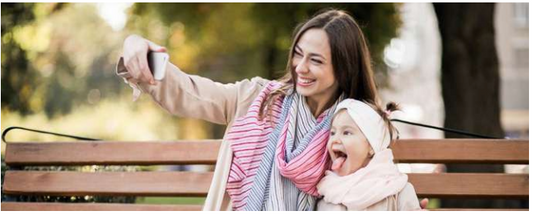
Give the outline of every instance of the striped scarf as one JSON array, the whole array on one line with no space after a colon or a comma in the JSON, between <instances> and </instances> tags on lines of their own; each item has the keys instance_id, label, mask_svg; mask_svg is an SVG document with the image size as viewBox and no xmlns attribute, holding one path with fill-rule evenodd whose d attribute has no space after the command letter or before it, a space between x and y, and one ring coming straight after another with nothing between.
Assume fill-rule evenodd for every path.
<instances>
[{"instance_id":1,"label":"striped scarf","mask_svg":"<svg viewBox=\"0 0 533 215\"><path fill-rule=\"evenodd\" d=\"M329 135L329 126L334 107L326 111L315 121L312 114L300 114L299 109L305 102L303 96L291 91L287 96L281 97L274 101L272 108L272 115L259 119L260 106L265 100L269 93L281 86L279 82L271 81L260 93L250 107L246 115L235 120L226 137L230 144L233 151L233 159L226 189L232 200L233 210L313 210L318 193L316 185L322 177L329 163L326 146Z\"/></svg>"}]
</instances>

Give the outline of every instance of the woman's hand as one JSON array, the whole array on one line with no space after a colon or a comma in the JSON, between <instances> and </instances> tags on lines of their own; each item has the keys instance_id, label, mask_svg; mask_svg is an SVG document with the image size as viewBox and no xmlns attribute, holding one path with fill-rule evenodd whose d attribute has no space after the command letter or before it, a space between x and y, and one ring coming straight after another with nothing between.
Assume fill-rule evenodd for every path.
<instances>
[{"instance_id":1,"label":"woman's hand","mask_svg":"<svg viewBox=\"0 0 533 215\"><path fill-rule=\"evenodd\" d=\"M123 47L123 52L124 64L126 68L132 77L133 80L138 82L149 83L155 86L155 81L151 72L148 65L148 51L161 52L165 52L166 48L158 45L140 36L136 35L130 35L125 39Z\"/></svg>"}]
</instances>

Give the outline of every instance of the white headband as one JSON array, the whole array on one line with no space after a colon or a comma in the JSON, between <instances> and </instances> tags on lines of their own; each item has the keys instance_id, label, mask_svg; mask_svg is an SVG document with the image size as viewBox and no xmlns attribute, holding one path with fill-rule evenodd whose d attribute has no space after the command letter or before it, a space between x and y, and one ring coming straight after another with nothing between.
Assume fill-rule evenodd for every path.
<instances>
[{"instance_id":1,"label":"white headband","mask_svg":"<svg viewBox=\"0 0 533 215\"><path fill-rule=\"evenodd\" d=\"M336 115L341 109L346 109L348 113L358 126L367 139L373 149L375 153L379 152L385 149L389 146L390 142L390 138L388 136L388 128L385 123L381 116L371 107L367 104L358 100L350 99L345 99L337 105L335 112Z\"/></svg>"}]
</instances>

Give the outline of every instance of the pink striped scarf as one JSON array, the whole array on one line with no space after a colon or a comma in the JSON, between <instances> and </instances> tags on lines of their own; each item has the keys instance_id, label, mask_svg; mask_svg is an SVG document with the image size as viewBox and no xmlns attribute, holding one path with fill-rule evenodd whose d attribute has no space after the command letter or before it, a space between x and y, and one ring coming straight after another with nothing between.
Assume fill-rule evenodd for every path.
<instances>
[{"instance_id":1,"label":"pink striped scarf","mask_svg":"<svg viewBox=\"0 0 533 215\"><path fill-rule=\"evenodd\" d=\"M259 109L269 93L281 87L281 82L270 81L253 102L250 107L246 115L235 120L226 137L233 151L233 157L226 189L232 200L233 210L243 210L249 201L248 198L253 185L257 181L256 176L269 141L269 137L275 128L276 124L280 119L283 106L288 104L283 104L284 99L283 96L274 101L271 116L267 116L262 120L259 119ZM297 188L306 193L314 196L318 196L316 185L323 176L326 169L329 165L329 160L326 148L327 141L329 137L329 127L319 130L302 153L290 160L290 162L286 162L286 139L289 127L289 117L285 117L279 138L276 142L275 162L282 176L292 181ZM324 114L317 120L321 120L325 116Z\"/></svg>"},{"instance_id":2,"label":"pink striped scarf","mask_svg":"<svg viewBox=\"0 0 533 215\"><path fill-rule=\"evenodd\" d=\"M330 160L326 149L326 145L329 138L329 129L321 129L313 138L308 146L299 156L297 156L288 163L285 161L287 145L285 141L278 145L276 151L276 163L282 175L287 178L290 178L297 188L306 193L315 196L319 196L316 186L324 174L326 167L329 167ZM288 121L284 127L283 137L282 135L280 139L285 140L287 137Z\"/></svg>"}]
</instances>

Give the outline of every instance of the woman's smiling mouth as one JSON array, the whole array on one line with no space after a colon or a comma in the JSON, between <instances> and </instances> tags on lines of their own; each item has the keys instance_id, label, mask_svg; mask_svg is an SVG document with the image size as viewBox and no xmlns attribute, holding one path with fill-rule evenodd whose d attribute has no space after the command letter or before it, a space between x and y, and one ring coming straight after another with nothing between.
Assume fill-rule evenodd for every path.
<instances>
[{"instance_id":1,"label":"woman's smiling mouth","mask_svg":"<svg viewBox=\"0 0 533 215\"><path fill-rule=\"evenodd\" d=\"M299 86L303 86L304 87L309 86L316 82L316 79L310 79L298 77L297 82L297 83Z\"/></svg>"}]
</instances>

